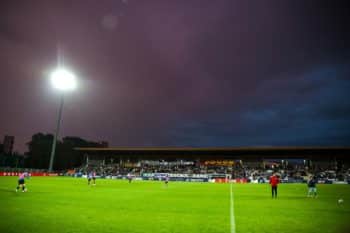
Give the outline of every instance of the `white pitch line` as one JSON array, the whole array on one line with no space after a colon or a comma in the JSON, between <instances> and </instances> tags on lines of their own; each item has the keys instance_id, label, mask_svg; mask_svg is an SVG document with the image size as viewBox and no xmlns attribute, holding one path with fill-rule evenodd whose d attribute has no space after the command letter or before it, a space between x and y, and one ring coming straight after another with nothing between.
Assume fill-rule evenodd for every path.
<instances>
[{"instance_id":1,"label":"white pitch line","mask_svg":"<svg viewBox=\"0 0 350 233\"><path fill-rule=\"evenodd\" d=\"M230 185L230 228L231 226L230 231L231 229L230 233L236 233L235 217L234 212L234 203L232 187L232 182Z\"/></svg>"}]
</instances>

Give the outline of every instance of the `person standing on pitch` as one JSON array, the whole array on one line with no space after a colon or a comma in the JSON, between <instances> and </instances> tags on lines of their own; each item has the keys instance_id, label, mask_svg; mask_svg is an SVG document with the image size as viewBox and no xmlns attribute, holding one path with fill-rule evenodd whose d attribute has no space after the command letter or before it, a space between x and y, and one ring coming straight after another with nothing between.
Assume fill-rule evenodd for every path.
<instances>
[{"instance_id":1,"label":"person standing on pitch","mask_svg":"<svg viewBox=\"0 0 350 233\"><path fill-rule=\"evenodd\" d=\"M271 186L272 194L272 198L277 198L277 189L278 185L280 182L280 181L277 175L275 174L274 174L270 177L270 181L269 182Z\"/></svg>"},{"instance_id":2,"label":"person standing on pitch","mask_svg":"<svg viewBox=\"0 0 350 233\"><path fill-rule=\"evenodd\" d=\"M129 183L131 183L133 177L132 176L129 172L127 175L127 180L128 178Z\"/></svg>"},{"instance_id":3,"label":"person standing on pitch","mask_svg":"<svg viewBox=\"0 0 350 233\"><path fill-rule=\"evenodd\" d=\"M314 176L311 176L310 179L307 184L308 186L308 197L312 197L311 196L315 198L317 197L317 193L316 184L317 182Z\"/></svg>"},{"instance_id":4,"label":"person standing on pitch","mask_svg":"<svg viewBox=\"0 0 350 233\"><path fill-rule=\"evenodd\" d=\"M88 172L87 174L88 184L89 186L92 178L92 176L91 172Z\"/></svg>"},{"instance_id":5,"label":"person standing on pitch","mask_svg":"<svg viewBox=\"0 0 350 233\"><path fill-rule=\"evenodd\" d=\"M29 174L26 172L22 172L24 173L19 173L18 180L18 184L16 188L16 192L18 192L19 189L22 188L22 192L26 192L27 190L25 184L25 177L29 177Z\"/></svg>"},{"instance_id":6,"label":"person standing on pitch","mask_svg":"<svg viewBox=\"0 0 350 233\"><path fill-rule=\"evenodd\" d=\"M168 173L165 177L164 182L165 182L165 186L168 187L169 180L169 176Z\"/></svg>"},{"instance_id":7,"label":"person standing on pitch","mask_svg":"<svg viewBox=\"0 0 350 233\"><path fill-rule=\"evenodd\" d=\"M93 170L92 175L93 184L95 187L96 183L96 172L94 171Z\"/></svg>"}]
</instances>

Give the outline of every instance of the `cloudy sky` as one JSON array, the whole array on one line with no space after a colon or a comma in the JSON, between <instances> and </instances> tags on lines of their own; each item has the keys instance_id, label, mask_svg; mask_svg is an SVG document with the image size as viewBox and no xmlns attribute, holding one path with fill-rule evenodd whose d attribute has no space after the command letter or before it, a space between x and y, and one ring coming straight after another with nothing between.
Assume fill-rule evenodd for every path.
<instances>
[{"instance_id":1,"label":"cloudy sky","mask_svg":"<svg viewBox=\"0 0 350 233\"><path fill-rule=\"evenodd\" d=\"M49 72L56 67L58 47L63 57L65 66L74 71L79 78L78 90L66 94L60 136L78 136L95 141L106 140L113 146L288 146L350 146L350 35L347 23L350 15L343 1L247 1L223 0L217 1L195 0L147 0L74 0L33 0L19 1L11 0L0 2L0 137L14 134L16 150L26 151L25 144L35 132L54 133L60 93L52 88L48 79Z\"/></svg>"}]
</instances>

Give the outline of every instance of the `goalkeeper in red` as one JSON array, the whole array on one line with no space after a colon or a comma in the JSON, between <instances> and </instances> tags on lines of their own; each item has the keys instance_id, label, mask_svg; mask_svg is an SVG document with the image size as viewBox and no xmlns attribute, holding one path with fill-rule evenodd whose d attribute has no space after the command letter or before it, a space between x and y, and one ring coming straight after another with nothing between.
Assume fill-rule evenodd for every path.
<instances>
[{"instance_id":1,"label":"goalkeeper in red","mask_svg":"<svg viewBox=\"0 0 350 233\"><path fill-rule=\"evenodd\" d=\"M271 186L272 196L272 198L277 198L277 189L278 185L280 182L280 181L277 175L275 174L274 174L270 177L270 181L269 182Z\"/></svg>"}]
</instances>

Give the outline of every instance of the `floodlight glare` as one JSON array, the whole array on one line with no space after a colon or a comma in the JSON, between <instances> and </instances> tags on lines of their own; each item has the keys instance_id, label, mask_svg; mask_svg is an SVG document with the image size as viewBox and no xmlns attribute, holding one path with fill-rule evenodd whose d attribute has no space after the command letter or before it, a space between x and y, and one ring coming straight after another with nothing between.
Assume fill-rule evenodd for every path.
<instances>
[{"instance_id":1,"label":"floodlight glare","mask_svg":"<svg viewBox=\"0 0 350 233\"><path fill-rule=\"evenodd\" d=\"M65 69L60 68L52 72L50 76L52 85L56 88L63 91L74 90L76 87L77 86L76 79L75 75L71 72Z\"/></svg>"}]
</instances>

